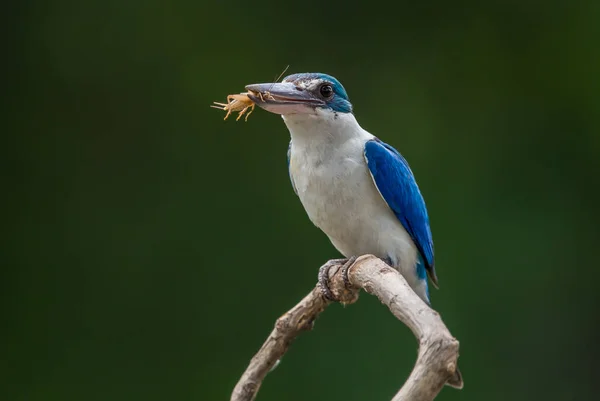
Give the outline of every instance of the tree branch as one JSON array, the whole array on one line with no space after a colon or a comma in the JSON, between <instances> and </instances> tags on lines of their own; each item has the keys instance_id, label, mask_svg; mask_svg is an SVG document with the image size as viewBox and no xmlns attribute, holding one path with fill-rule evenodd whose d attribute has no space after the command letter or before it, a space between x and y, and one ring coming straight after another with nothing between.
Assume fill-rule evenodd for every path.
<instances>
[{"instance_id":1,"label":"tree branch","mask_svg":"<svg viewBox=\"0 0 600 401\"><path fill-rule=\"evenodd\" d=\"M425 304L413 291L399 273L379 259L371 255L366 255L358 258L348 271L348 277L354 288L346 289L339 266L330 270L330 289L342 303L349 304L357 301L359 288L378 297L400 321L409 327L419 342L419 351L416 363L409 377L392 401L432 401L445 384L462 389L463 383L457 364L459 343L449 332L438 313ZM277 319L273 330L259 351L252 359L248 367L233 390L231 401L253 401L265 376L276 364L285 353L293 340L303 331L312 329L314 321L330 302L324 299L318 285L293 308Z\"/></svg>"}]
</instances>

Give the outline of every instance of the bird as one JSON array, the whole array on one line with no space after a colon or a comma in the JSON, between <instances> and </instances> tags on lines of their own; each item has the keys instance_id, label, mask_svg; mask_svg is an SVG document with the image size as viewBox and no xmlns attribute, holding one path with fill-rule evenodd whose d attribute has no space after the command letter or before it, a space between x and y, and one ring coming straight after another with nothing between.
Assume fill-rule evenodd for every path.
<instances>
[{"instance_id":1,"label":"bird","mask_svg":"<svg viewBox=\"0 0 600 401\"><path fill-rule=\"evenodd\" d=\"M355 117L352 104L344 87L335 77L324 73L298 73L287 76L280 82L247 85L248 97L261 108L281 116L290 134L287 156L289 175L293 189L313 224L325 233L335 248L351 263L358 255L373 254L400 272L412 289L424 302L431 306L428 279L437 289L438 283L434 261L434 249L427 207L414 175L405 158L394 148L362 128ZM326 285L322 285L327 296L331 298Z\"/></svg>"},{"instance_id":2,"label":"bird","mask_svg":"<svg viewBox=\"0 0 600 401\"><path fill-rule=\"evenodd\" d=\"M414 175L405 158L394 148L362 128L356 120L350 100L344 87L335 77L322 73L300 73L287 76L281 82L246 85L247 96L258 106L270 112L281 115L291 137L287 153L288 171L292 186L311 221L326 234L335 248L346 257L344 265L345 271L358 255L373 254L398 270L412 289L427 305L431 306L428 284L428 278L437 289L438 283L434 260L434 249L427 207ZM320 269L319 280L324 297L335 300L327 286L328 263ZM459 389L463 387L462 375L457 366L453 376L446 384Z\"/></svg>"}]
</instances>

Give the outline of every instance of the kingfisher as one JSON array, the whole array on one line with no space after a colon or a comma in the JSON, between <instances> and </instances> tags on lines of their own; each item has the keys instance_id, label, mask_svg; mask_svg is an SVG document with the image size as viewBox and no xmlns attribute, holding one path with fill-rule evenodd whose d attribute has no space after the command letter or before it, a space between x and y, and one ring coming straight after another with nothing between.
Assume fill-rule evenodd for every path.
<instances>
[{"instance_id":1,"label":"kingfisher","mask_svg":"<svg viewBox=\"0 0 600 401\"><path fill-rule=\"evenodd\" d=\"M300 73L287 76L280 83L266 83L246 85L250 99L263 109L281 115L291 137L287 153L289 175L292 186L311 221L327 235L333 245L345 258L345 263L352 262L358 255L373 254L401 273L415 293L430 306L428 278L437 289L437 279L434 262L434 248L426 204L407 161L398 151L362 128L356 120L347 92L337 78L323 73ZM329 276L327 271L319 273L319 282L326 298L334 299L326 283Z\"/></svg>"}]
</instances>

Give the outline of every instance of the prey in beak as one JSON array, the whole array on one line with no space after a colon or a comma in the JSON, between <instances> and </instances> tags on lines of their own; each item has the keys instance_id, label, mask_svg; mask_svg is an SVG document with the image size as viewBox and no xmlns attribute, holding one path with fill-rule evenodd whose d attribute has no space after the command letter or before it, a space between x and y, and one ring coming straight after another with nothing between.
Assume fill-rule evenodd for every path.
<instances>
[{"instance_id":1,"label":"prey in beak","mask_svg":"<svg viewBox=\"0 0 600 401\"><path fill-rule=\"evenodd\" d=\"M281 83L270 83L252 84L245 87L248 92L247 96L258 106L272 113L284 115L289 114L310 114L314 113L316 107L322 107L326 105L325 101L313 95L312 91L307 90L302 87L290 82L283 82Z\"/></svg>"}]
</instances>

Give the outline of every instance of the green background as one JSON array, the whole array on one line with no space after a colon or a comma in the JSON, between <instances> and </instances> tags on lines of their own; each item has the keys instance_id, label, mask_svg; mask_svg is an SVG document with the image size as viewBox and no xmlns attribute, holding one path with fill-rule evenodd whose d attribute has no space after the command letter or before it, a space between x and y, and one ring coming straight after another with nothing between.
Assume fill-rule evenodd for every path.
<instances>
[{"instance_id":1,"label":"green background","mask_svg":"<svg viewBox=\"0 0 600 401\"><path fill-rule=\"evenodd\" d=\"M289 73L318 71L334 75L346 86L360 125L401 151L411 164L429 207L441 290L432 290L432 302L461 344L460 366L466 383L462 391L444 388L438 400L597 400L600 319L597 264L600 154L600 2L594 1L406 1L385 3L242 1L70 1L23 1L4 6L3 45L3 221L1 297L0 399L11 401L225 400L278 317L314 286L320 264L340 255L306 216L289 183L285 160L289 135L280 117L257 109L247 122L223 121L224 113L207 107L251 83L272 81L289 63ZM364 293L358 303L346 308L334 304L318 319L314 331L299 337L276 370L268 376L257 400L389 400L409 373L416 356L415 338L374 298Z\"/></svg>"}]
</instances>

